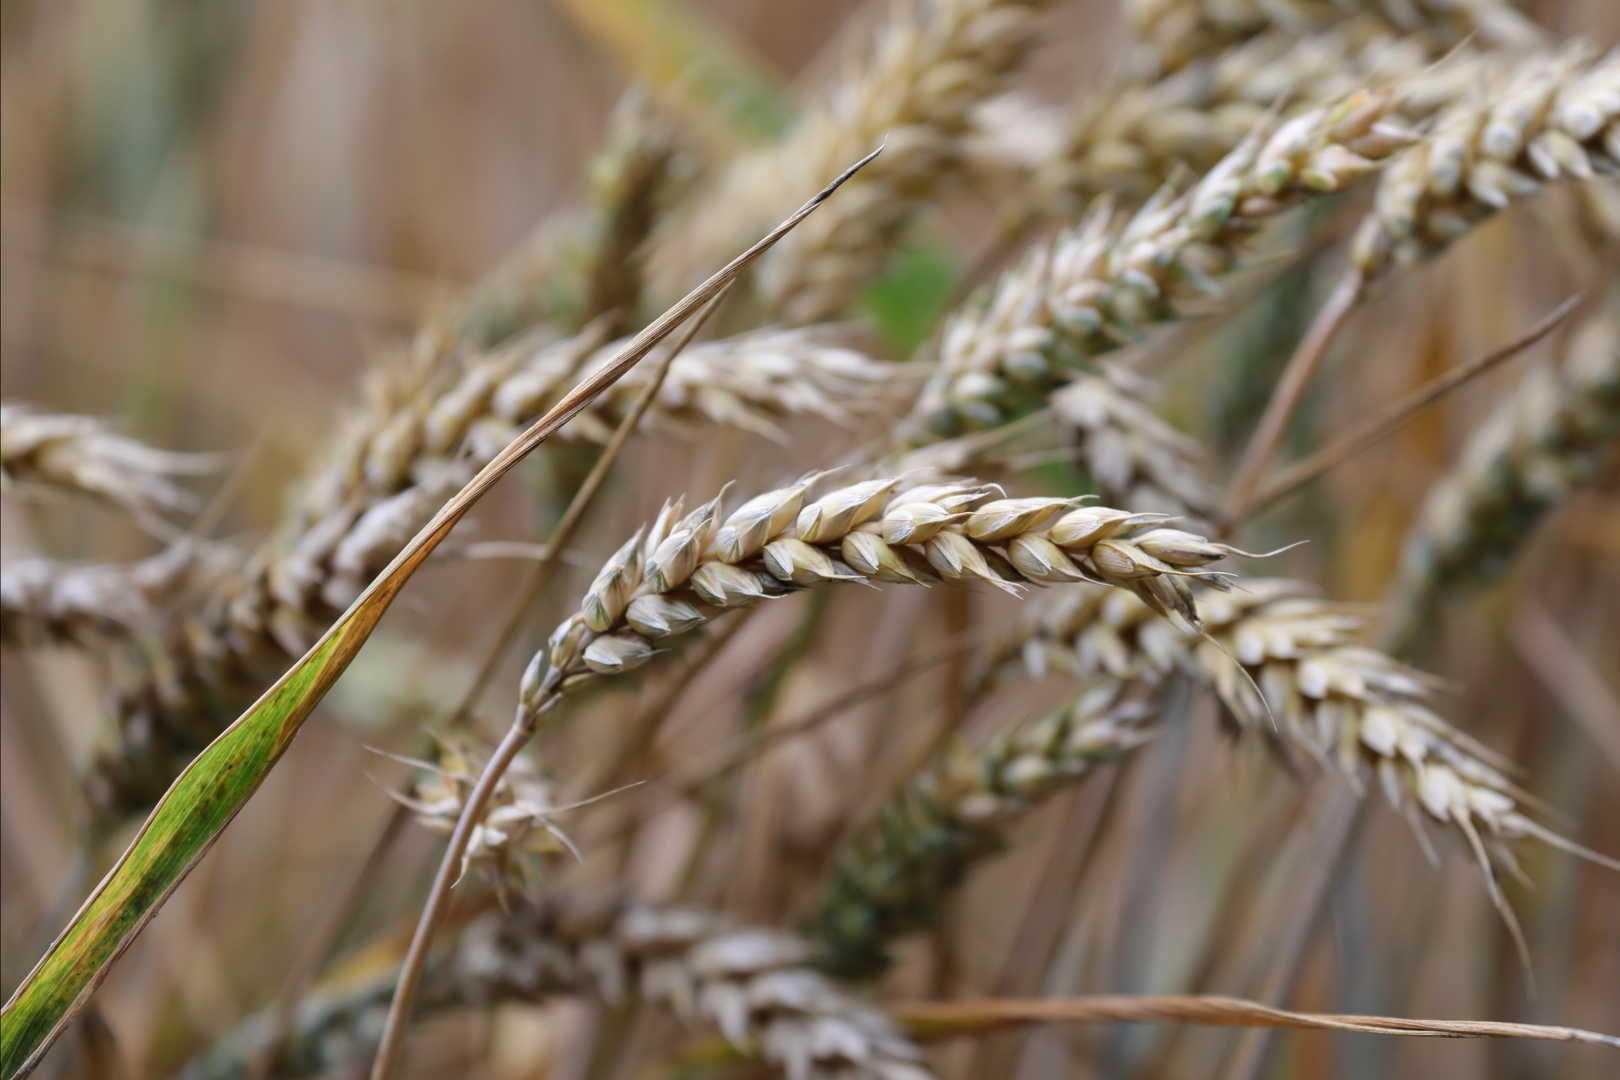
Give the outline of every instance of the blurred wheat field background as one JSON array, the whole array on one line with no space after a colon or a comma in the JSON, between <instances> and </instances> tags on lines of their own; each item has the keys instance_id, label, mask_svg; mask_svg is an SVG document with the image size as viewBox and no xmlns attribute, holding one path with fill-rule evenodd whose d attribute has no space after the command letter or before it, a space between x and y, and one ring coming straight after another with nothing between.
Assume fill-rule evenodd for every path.
<instances>
[{"instance_id":1,"label":"blurred wheat field background","mask_svg":"<svg viewBox=\"0 0 1620 1080\"><path fill-rule=\"evenodd\" d=\"M0 6L0 380L6 405L0 788L0 989L10 999L183 765L299 657L462 482L614 349L887 136L885 151L743 277L669 372L530 604L544 543L669 348L653 354L499 484L420 570L265 783L124 956L36 1076L367 1076L410 933L472 781L538 677L559 700L510 774L436 938L398 1075L593 1080L621 1077L1603 1077L1620 1061L1613 1046L1156 1023L985 1024L993 1002L1217 993L1303 1013L1546 1024L1620 1035L1620 850L1620 12L1604 0L1123 0L764 3L700 0L178 5L138 0ZM1547 331L1295 487L1276 479L1431 382L1542 325Z\"/></svg>"}]
</instances>

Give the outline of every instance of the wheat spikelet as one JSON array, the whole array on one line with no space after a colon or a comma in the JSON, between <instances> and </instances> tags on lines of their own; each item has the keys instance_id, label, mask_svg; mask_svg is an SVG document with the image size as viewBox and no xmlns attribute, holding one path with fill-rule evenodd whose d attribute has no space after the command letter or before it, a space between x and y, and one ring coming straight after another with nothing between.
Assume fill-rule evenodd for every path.
<instances>
[{"instance_id":1,"label":"wheat spikelet","mask_svg":"<svg viewBox=\"0 0 1620 1080\"><path fill-rule=\"evenodd\" d=\"M590 994L613 1006L632 998L669 1008L684 1022L713 1024L742 1055L776 1065L792 1080L927 1080L918 1049L877 1009L845 993L809 964L814 952L805 942L775 930L734 926L721 917L701 910L660 908L618 898L559 894L517 906L511 914L488 912L461 931L449 962L430 974L420 1002L423 1009L537 1000L567 994ZM393 985L391 968L378 978L337 980L305 997L277 1063L277 1075L305 1075L350 1067L369 1056ZM263 1044L266 1019L254 1018L229 1035L183 1073L185 1080L223 1080L240 1076Z\"/></svg>"},{"instance_id":2,"label":"wheat spikelet","mask_svg":"<svg viewBox=\"0 0 1620 1080\"><path fill-rule=\"evenodd\" d=\"M1156 610L1197 621L1187 581L1197 578L1219 585L1221 577L1201 568L1238 550L1174 530L1160 529L1130 536L1164 515L1131 513L1060 498L993 499L993 489L963 479L918 485L902 477L874 479L839 488L806 505L805 497L816 476L752 499L722 519L719 496L683 517L681 503L666 503L655 524L638 532L608 561L587 592L580 611L561 624L529 666L520 691L520 710L534 716L564 694L602 677L635 669L657 653L656 641L697 629L724 612L792 591L841 582L987 584L1016 594L1021 584L1091 580L1131 590Z\"/></svg>"},{"instance_id":3,"label":"wheat spikelet","mask_svg":"<svg viewBox=\"0 0 1620 1080\"><path fill-rule=\"evenodd\" d=\"M680 295L779 217L785 199L886 140L885 152L842 190L839 197L761 260L757 290L766 309L792 326L838 317L862 284L881 268L887 253L917 209L936 195L958 170L972 107L998 92L1031 43L1034 17L1045 0L929 0L896 4L864 63L853 65L804 115L781 144L740 158L718 176L708 193L660 237L649 267L664 296Z\"/></svg>"},{"instance_id":4,"label":"wheat spikelet","mask_svg":"<svg viewBox=\"0 0 1620 1080\"><path fill-rule=\"evenodd\" d=\"M1586 481L1620 432L1620 328L1610 312L1583 324L1558 366L1533 368L1483 423L1468 444L1457 466L1431 489L1411 534L1391 592L1391 613L1395 628L1393 651L1405 655L1426 645L1443 604L1499 575L1545 513L1560 502L1572 488Z\"/></svg>"},{"instance_id":5,"label":"wheat spikelet","mask_svg":"<svg viewBox=\"0 0 1620 1080\"><path fill-rule=\"evenodd\" d=\"M1544 182L1565 178L1588 181L1598 174L1620 172L1620 52L1592 62L1586 50L1576 45L1556 53L1536 54L1496 70L1475 95L1443 112L1432 134L1390 163L1379 182L1375 207L1358 232L1352 248L1353 263L1368 282L1376 281L1397 266L1431 256L1514 199L1532 196Z\"/></svg>"},{"instance_id":6,"label":"wheat spikelet","mask_svg":"<svg viewBox=\"0 0 1620 1080\"><path fill-rule=\"evenodd\" d=\"M533 880L538 857L568 851L577 854L577 850L555 821L557 815L573 806L560 806L552 796L552 785L542 777L529 758L519 755L506 770L486 806L462 859L461 876L474 869L492 882L503 902L511 885L522 887ZM389 791L393 798L415 813L418 821L428 830L446 836L451 833L486 762L476 754L446 738L440 736L434 761L395 758L426 773L413 794Z\"/></svg>"},{"instance_id":7,"label":"wheat spikelet","mask_svg":"<svg viewBox=\"0 0 1620 1080\"><path fill-rule=\"evenodd\" d=\"M0 490L10 497L42 488L79 492L118 506L155 531L173 533L162 515L194 509L195 498L169 478L178 475L199 475L219 470L219 456L158 450L113 431L105 421L89 416L47 413L22 403L0 404Z\"/></svg>"},{"instance_id":8,"label":"wheat spikelet","mask_svg":"<svg viewBox=\"0 0 1620 1080\"><path fill-rule=\"evenodd\" d=\"M840 978L871 977L887 963L886 947L896 936L937 923L948 892L960 883L973 864L1005 846L1008 828L1058 790L1080 781L1097 767L1144 743L1150 736L1140 724L1153 708L1124 698L1125 684L1118 680L1096 680L1082 695L1041 722L1018 726L976 754L957 744L901 793L839 858L804 932L822 948L821 965Z\"/></svg>"}]
</instances>

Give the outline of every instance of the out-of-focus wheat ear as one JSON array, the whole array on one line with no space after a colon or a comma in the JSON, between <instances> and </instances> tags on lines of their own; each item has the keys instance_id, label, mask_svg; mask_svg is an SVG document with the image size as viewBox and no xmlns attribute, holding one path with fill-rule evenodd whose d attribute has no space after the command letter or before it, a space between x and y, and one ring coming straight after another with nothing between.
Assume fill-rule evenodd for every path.
<instances>
[{"instance_id":1,"label":"out-of-focus wheat ear","mask_svg":"<svg viewBox=\"0 0 1620 1080\"><path fill-rule=\"evenodd\" d=\"M1455 467L1430 489L1406 543L1402 562L1390 591L1393 651L1406 656L1425 650L1442 610L1502 575L1542 518L1573 490L1591 479L1620 436L1620 324L1612 311L1602 311L1578 328L1557 363L1530 369L1470 438Z\"/></svg>"},{"instance_id":2,"label":"out-of-focus wheat ear","mask_svg":"<svg viewBox=\"0 0 1620 1080\"><path fill-rule=\"evenodd\" d=\"M1298 35L1312 33L1349 16L1377 19L1397 32L1430 34L1445 49L1471 38L1489 46L1525 50L1545 42L1543 31L1505 0L1246 0L1125 0L1123 7L1126 20L1142 44L1135 59L1135 69L1150 75L1165 75L1229 45L1243 42L1274 27Z\"/></svg>"},{"instance_id":3,"label":"out-of-focus wheat ear","mask_svg":"<svg viewBox=\"0 0 1620 1080\"><path fill-rule=\"evenodd\" d=\"M130 514L142 526L160 537L174 539L182 531L167 521L165 515L196 509L195 496L172 481L173 476L214 474L223 470L228 462L226 455L184 453L160 450L115 432L105 420L81 415L48 413L23 403L0 404L0 492L9 497L25 497L46 490L76 492L116 505Z\"/></svg>"},{"instance_id":4,"label":"out-of-focus wheat ear","mask_svg":"<svg viewBox=\"0 0 1620 1080\"><path fill-rule=\"evenodd\" d=\"M642 580L632 591L620 588L619 555L596 581L578 613L561 623L531 664L520 691L520 711L535 715L550 708L560 697L599 678L629 672L653 657L662 638L694 630L729 608L747 606L789 592L842 582L921 584L941 580L958 585L984 585L1019 595L1023 586L1088 580L1131 590L1153 605L1176 592L1162 581L1183 578L1219 581L1203 564L1235 550L1184 534L1204 546L1195 566L1178 554L1179 566L1140 548L1135 533L1164 519L1162 514L1135 514L1060 498L995 499L997 488L947 477L922 485L910 476L891 476L851 483L807 502L805 483L761 496L722 516L712 501L679 522L664 514L643 545ZM1190 602L1179 609L1196 621Z\"/></svg>"},{"instance_id":5,"label":"out-of-focus wheat ear","mask_svg":"<svg viewBox=\"0 0 1620 1080\"><path fill-rule=\"evenodd\" d=\"M1057 132L1024 131L1021 145L1030 146L1030 190L1022 193L1017 215L1044 214L1058 221L1076 219L1095 196L1110 191L1131 202L1141 202L1185 167L1202 174L1238 145L1275 108L1287 119L1364 87L1420 76L1435 58L1436 41L1428 35L1392 36L1387 26L1377 19L1355 18L1302 37L1292 29L1278 28L1191 61L1184 69L1149 80L1132 79L1077 100ZM1419 120L1465 83L1449 70L1443 79L1425 77L1423 92L1406 94L1402 110L1405 120Z\"/></svg>"},{"instance_id":6,"label":"out-of-focus wheat ear","mask_svg":"<svg viewBox=\"0 0 1620 1080\"><path fill-rule=\"evenodd\" d=\"M936 3L896 2L868 51L845 62L780 144L745 155L729 164L694 202L658 233L648 268L660 296L679 295L709 267L770 222L803 191L805 177L823 175L887 137L886 154L855 179L839 199L763 260L756 276L757 297L766 316L798 326L837 317L884 262L909 221L961 174L972 107L1000 92L1033 43L1036 17L1046 0L952 0Z\"/></svg>"},{"instance_id":7,"label":"out-of-focus wheat ear","mask_svg":"<svg viewBox=\"0 0 1620 1080\"><path fill-rule=\"evenodd\" d=\"M609 116L604 142L586 170L586 196L579 210L544 221L529 240L440 316L450 340L478 348L490 348L543 321L574 330L605 314L610 317L609 333L623 333L633 328L639 316L645 244L670 193L672 167L678 158L677 141L671 125L656 111L642 88L632 87Z\"/></svg>"},{"instance_id":8,"label":"out-of-focus wheat ear","mask_svg":"<svg viewBox=\"0 0 1620 1080\"><path fill-rule=\"evenodd\" d=\"M1152 737L1143 722L1155 711L1154 700L1126 699L1122 681L1104 677L1046 720L1017 726L977 752L954 743L879 814L842 853L803 932L819 945L821 965L836 977L869 978L888 965L888 946L901 935L936 924L950 894L978 862L1003 848L1010 827L1053 795Z\"/></svg>"},{"instance_id":9,"label":"out-of-focus wheat ear","mask_svg":"<svg viewBox=\"0 0 1620 1080\"><path fill-rule=\"evenodd\" d=\"M8 559L0 564L0 639L12 645L71 644L94 650L120 641L126 644L137 636L163 627L165 607L196 577L208 572L208 566L229 555L197 544L180 543L151 558L129 564L69 565L43 559Z\"/></svg>"},{"instance_id":10,"label":"out-of-focus wheat ear","mask_svg":"<svg viewBox=\"0 0 1620 1080\"><path fill-rule=\"evenodd\" d=\"M918 1050L879 1009L838 986L812 965L816 945L774 929L736 925L709 910L650 906L621 896L556 892L477 915L459 929L444 961L430 971L422 1011L543 1001L567 995L587 996L612 1006L634 1001L672 1010L683 1023L715 1026L744 1060L764 1061L802 1080L929 1080ZM400 957L371 949L337 965L305 998L321 1007L299 1009L279 1055L275 1076L350 1071L370 1055ZM187 1065L183 1080L235 1080L262 1045L266 1018L256 1015L236 1027Z\"/></svg>"}]
</instances>

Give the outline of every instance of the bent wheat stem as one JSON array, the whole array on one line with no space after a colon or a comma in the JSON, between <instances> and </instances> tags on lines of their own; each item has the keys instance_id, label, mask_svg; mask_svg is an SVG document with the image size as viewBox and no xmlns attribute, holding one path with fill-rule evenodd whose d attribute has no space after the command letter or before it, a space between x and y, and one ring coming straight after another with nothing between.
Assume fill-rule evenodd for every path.
<instances>
[{"instance_id":1,"label":"bent wheat stem","mask_svg":"<svg viewBox=\"0 0 1620 1080\"><path fill-rule=\"evenodd\" d=\"M371 1071L372 1080L388 1080L397 1070L417 985L427 961L428 947L449 900L449 891L464 871L464 860L474 831L481 828L489 800L513 761L534 732L538 714L520 707L517 717L477 779L460 810L403 963L396 992L388 1012L379 1049ZM717 289L667 354L570 503L531 574L529 592L537 595L548 579L557 559L629 436L660 387L670 363L692 339L725 296L736 275L732 275ZM533 596L521 595L506 623L513 630ZM484 668L492 668L505 642L497 642ZM482 671L466 698L469 707L486 673Z\"/></svg>"},{"instance_id":2,"label":"bent wheat stem","mask_svg":"<svg viewBox=\"0 0 1620 1080\"><path fill-rule=\"evenodd\" d=\"M1583 301L1578 293L1562 303L1518 338L1506 344L1437 377L1359 423L1307 458L1278 472L1246 501L1235 503L1229 511L1229 521L1247 518L1341 464L1370 445L1392 433L1413 416L1448 393L1520 353L1544 338L1562 323Z\"/></svg>"}]
</instances>

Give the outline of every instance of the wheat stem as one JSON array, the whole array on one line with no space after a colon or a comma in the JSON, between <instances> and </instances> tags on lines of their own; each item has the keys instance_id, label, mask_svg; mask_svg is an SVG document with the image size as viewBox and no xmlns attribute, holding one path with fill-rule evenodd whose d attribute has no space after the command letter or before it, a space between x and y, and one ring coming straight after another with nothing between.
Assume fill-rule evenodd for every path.
<instances>
[{"instance_id":1,"label":"wheat stem","mask_svg":"<svg viewBox=\"0 0 1620 1080\"><path fill-rule=\"evenodd\" d=\"M1357 424L1305 459L1277 472L1244 501L1235 501L1229 512L1229 520L1234 522L1247 518L1348 460L1372 444L1390 435L1419 412L1452 391L1517 355L1547 336L1581 305L1584 296L1578 294L1567 299L1518 338L1435 378Z\"/></svg>"},{"instance_id":2,"label":"wheat stem","mask_svg":"<svg viewBox=\"0 0 1620 1080\"><path fill-rule=\"evenodd\" d=\"M463 871L463 860L474 830L482 823L489 799L516 756L532 736L539 714L520 707L517 717L468 795L442 858L408 950L371 1073L372 1080L388 1080L396 1073L415 994L435 931L449 900L449 891ZM734 272L710 297L675 342L568 506L531 574L532 593L537 595L548 579L557 559L601 486L624 444L655 396L672 361L691 340L723 300L735 278ZM473 683L462 711L469 707L505 643L497 640L478 680ZM521 594L507 623L513 630L533 597Z\"/></svg>"},{"instance_id":3,"label":"wheat stem","mask_svg":"<svg viewBox=\"0 0 1620 1080\"><path fill-rule=\"evenodd\" d=\"M1284 370L1239 464L1229 500L1228 518L1242 517L1237 508L1248 508L1269 464L1328 349L1339 331L1360 303L1364 279L1358 268L1348 269L1320 311Z\"/></svg>"}]
</instances>

